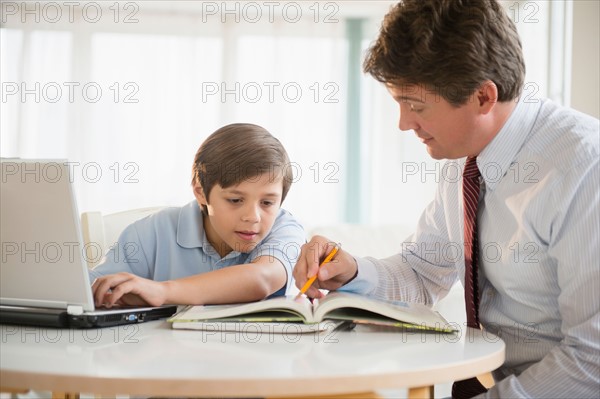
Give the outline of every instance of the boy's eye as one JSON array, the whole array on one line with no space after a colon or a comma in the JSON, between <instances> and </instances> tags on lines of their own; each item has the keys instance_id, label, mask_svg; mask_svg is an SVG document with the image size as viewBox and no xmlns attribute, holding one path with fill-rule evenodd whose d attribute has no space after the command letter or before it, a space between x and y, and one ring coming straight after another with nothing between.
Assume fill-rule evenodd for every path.
<instances>
[{"instance_id":1,"label":"boy's eye","mask_svg":"<svg viewBox=\"0 0 600 399\"><path fill-rule=\"evenodd\" d=\"M270 201L263 201L263 205L267 206L271 206L275 204L274 202Z\"/></svg>"},{"instance_id":2,"label":"boy's eye","mask_svg":"<svg viewBox=\"0 0 600 399\"><path fill-rule=\"evenodd\" d=\"M233 204L237 204L241 202L241 199L237 198L229 198L231 199L227 199L227 201Z\"/></svg>"}]
</instances>

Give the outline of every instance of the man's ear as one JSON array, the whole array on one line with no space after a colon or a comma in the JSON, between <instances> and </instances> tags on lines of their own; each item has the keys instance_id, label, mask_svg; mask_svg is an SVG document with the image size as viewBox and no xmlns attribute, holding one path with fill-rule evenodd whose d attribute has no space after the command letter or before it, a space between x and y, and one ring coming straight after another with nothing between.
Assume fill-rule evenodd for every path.
<instances>
[{"instance_id":1,"label":"man's ear","mask_svg":"<svg viewBox=\"0 0 600 399\"><path fill-rule=\"evenodd\" d=\"M476 93L477 99L481 113L486 114L490 112L494 107L498 101L498 89L495 83L491 80L487 80L480 86Z\"/></svg>"},{"instance_id":2,"label":"man's ear","mask_svg":"<svg viewBox=\"0 0 600 399\"><path fill-rule=\"evenodd\" d=\"M204 193L203 189L199 182L195 181L197 182L194 182L193 189L194 195L197 201L200 206L206 206L207 204L207 200Z\"/></svg>"}]
</instances>

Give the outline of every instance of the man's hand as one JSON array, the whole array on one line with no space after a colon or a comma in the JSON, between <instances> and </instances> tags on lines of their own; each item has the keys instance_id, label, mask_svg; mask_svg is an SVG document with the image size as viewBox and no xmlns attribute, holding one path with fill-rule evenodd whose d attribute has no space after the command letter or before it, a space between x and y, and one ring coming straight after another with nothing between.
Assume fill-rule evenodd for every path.
<instances>
[{"instance_id":1,"label":"man's hand","mask_svg":"<svg viewBox=\"0 0 600 399\"><path fill-rule=\"evenodd\" d=\"M96 306L100 306L111 307L115 305L140 306L160 306L164 304L166 300L166 294L165 287L163 283L139 277L129 273L122 272L101 277L95 280L92 286L93 295Z\"/></svg>"},{"instance_id":2,"label":"man's hand","mask_svg":"<svg viewBox=\"0 0 600 399\"><path fill-rule=\"evenodd\" d=\"M332 261L319 268L320 263L333 248L336 244L324 237L320 236L314 236L309 242L302 246L299 258L293 270L293 276L296 282L296 286L301 289L308 279L318 273L318 277L305 294L311 298L319 298L324 295L318 289L336 290L351 280L357 274L357 265L355 259L348 253L340 249Z\"/></svg>"}]
</instances>

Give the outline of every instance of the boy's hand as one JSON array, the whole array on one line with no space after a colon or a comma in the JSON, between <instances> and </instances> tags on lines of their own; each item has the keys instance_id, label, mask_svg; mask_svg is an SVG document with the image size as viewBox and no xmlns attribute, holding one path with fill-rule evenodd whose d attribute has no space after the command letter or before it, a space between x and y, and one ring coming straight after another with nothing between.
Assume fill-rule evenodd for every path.
<instances>
[{"instance_id":1,"label":"boy's hand","mask_svg":"<svg viewBox=\"0 0 600 399\"><path fill-rule=\"evenodd\" d=\"M122 272L101 277L95 280L92 286L93 295L96 306L100 306L111 307L115 305L140 306L160 306L164 304L166 296L164 284L159 282L139 277L129 273Z\"/></svg>"},{"instance_id":2,"label":"boy's hand","mask_svg":"<svg viewBox=\"0 0 600 399\"><path fill-rule=\"evenodd\" d=\"M340 248L340 249L332 261L324 265L319 270L319 264L333 248L335 243L322 236L314 236L310 241L302 246L300 255L293 271L293 276L296 282L296 286L301 289L309 278L318 273L318 277L305 294L310 298L320 298L324 295L318 289L336 290L351 280L356 274L357 270L357 266L356 262L352 256Z\"/></svg>"}]
</instances>

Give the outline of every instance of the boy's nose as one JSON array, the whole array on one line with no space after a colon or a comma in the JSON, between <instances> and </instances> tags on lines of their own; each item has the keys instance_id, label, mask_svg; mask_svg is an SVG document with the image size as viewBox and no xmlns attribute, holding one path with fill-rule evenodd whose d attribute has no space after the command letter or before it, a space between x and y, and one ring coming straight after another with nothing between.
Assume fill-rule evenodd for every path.
<instances>
[{"instance_id":1,"label":"boy's nose","mask_svg":"<svg viewBox=\"0 0 600 399\"><path fill-rule=\"evenodd\" d=\"M251 222L256 223L260 221L260 215L258 207L253 205L248 205L244 210L244 212L242 216L242 220L245 222Z\"/></svg>"}]
</instances>

